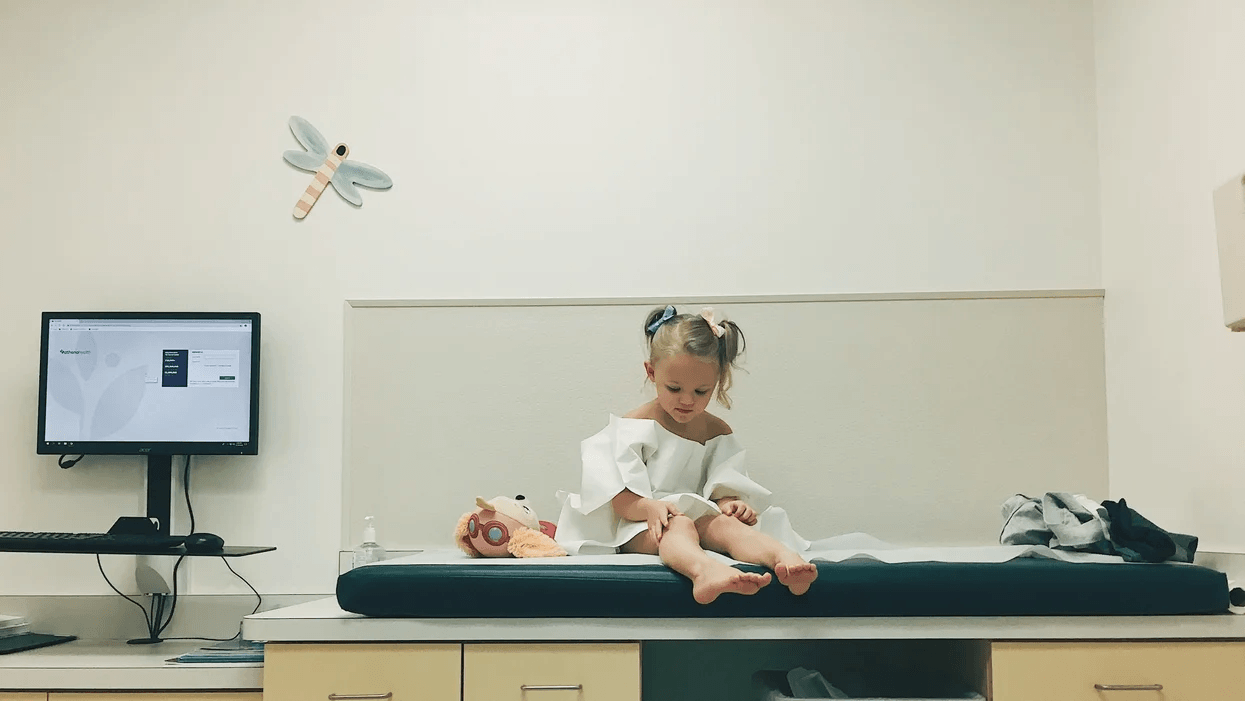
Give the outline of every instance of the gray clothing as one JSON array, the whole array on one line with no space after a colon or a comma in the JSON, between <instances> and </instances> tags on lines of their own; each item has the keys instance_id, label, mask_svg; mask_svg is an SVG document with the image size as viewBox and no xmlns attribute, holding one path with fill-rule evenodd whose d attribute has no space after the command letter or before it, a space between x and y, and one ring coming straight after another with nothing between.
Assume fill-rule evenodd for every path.
<instances>
[{"instance_id":1,"label":"gray clothing","mask_svg":"<svg viewBox=\"0 0 1245 701\"><path fill-rule=\"evenodd\" d=\"M1082 495L1059 492L1049 492L1040 500L1017 494L1004 503L1002 511L1004 523L999 542L1006 545L1046 545L1052 548L1114 555L1110 534L1110 523L1106 508Z\"/></svg>"},{"instance_id":2,"label":"gray clothing","mask_svg":"<svg viewBox=\"0 0 1245 701\"><path fill-rule=\"evenodd\" d=\"M1197 537L1164 531L1127 506L1122 498L1118 503L1109 501L1100 504L1081 495L1061 492L1048 492L1040 500L1017 493L1002 505L1003 526L998 540L1004 545L1044 545L1054 549L1116 555L1130 562L1158 562L1165 561L1192 562L1197 546Z\"/></svg>"}]
</instances>

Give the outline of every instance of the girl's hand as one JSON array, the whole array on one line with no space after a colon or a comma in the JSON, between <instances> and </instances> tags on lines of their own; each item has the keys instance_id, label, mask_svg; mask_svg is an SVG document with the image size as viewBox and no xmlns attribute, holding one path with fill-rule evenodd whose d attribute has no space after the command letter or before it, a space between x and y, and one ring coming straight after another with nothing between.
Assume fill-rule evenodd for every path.
<instances>
[{"instance_id":1,"label":"girl's hand","mask_svg":"<svg viewBox=\"0 0 1245 701\"><path fill-rule=\"evenodd\" d=\"M662 537L671 517L681 515L681 513L672 503L653 499L649 499L644 505L644 509L648 530L655 543L660 543Z\"/></svg>"},{"instance_id":2,"label":"girl's hand","mask_svg":"<svg viewBox=\"0 0 1245 701\"><path fill-rule=\"evenodd\" d=\"M723 514L737 519L747 525L752 526L757 523L757 517L755 511L743 501L736 498L729 498L719 502L719 506Z\"/></svg>"}]
</instances>

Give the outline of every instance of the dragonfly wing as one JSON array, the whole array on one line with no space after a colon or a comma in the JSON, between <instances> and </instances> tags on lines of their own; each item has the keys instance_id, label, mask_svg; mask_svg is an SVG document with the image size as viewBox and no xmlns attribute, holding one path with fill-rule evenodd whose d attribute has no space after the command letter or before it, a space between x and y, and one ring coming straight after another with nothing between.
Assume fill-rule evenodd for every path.
<instances>
[{"instance_id":1,"label":"dragonfly wing","mask_svg":"<svg viewBox=\"0 0 1245 701\"><path fill-rule=\"evenodd\" d=\"M375 167L356 161L347 160L341 163L337 169L334 180L339 176L352 183L375 189L386 189L392 186L392 181L387 175Z\"/></svg>"},{"instance_id":2,"label":"dragonfly wing","mask_svg":"<svg viewBox=\"0 0 1245 701\"><path fill-rule=\"evenodd\" d=\"M360 193L349 180L341 175L340 170L333 175L330 181L338 193L346 200L352 204L358 206L362 206L362 199Z\"/></svg>"},{"instance_id":3,"label":"dragonfly wing","mask_svg":"<svg viewBox=\"0 0 1245 701\"><path fill-rule=\"evenodd\" d=\"M290 128L297 140L311 153L319 157L321 162L328 156L328 144L318 130L303 118L296 116L292 116L289 121Z\"/></svg>"},{"instance_id":4,"label":"dragonfly wing","mask_svg":"<svg viewBox=\"0 0 1245 701\"><path fill-rule=\"evenodd\" d=\"M324 158L315 155L308 151L292 150L284 151L283 158L292 165L301 169L311 171L315 171L322 165Z\"/></svg>"}]
</instances>

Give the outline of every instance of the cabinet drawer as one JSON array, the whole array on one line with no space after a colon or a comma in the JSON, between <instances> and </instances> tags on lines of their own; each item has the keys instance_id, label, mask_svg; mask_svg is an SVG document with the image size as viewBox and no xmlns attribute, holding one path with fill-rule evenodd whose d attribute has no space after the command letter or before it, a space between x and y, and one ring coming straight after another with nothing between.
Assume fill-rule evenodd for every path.
<instances>
[{"instance_id":1,"label":"cabinet drawer","mask_svg":"<svg viewBox=\"0 0 1245 701\"><path fill-rule=\"evenodd\" d=\"M107 692L52 692L46 695L46 701L261 701L263 695L258 692L227 692L205 691L198 692L132 691L111 691ZM10 701L1 695L0 701ZM44 699L45 695L39 694L40 700Z\"/></svg>"},{"instance_id":2,"label":"cabinet drawer","mask_svg":"<svg viewBox=\"0 0 1245 701\"><path fill-rule=\"evenodd\" d=\"M463 651L463 701L640 701L640 644L581 644L467 644Z\"/></svg>"},{"instance_id":3,"label":"cabinet drawer","mask_svg":"<svg viewBox=\"0 0 1245 701\"><path fill-rule=\"evenodd\" d=\"M1100 701L1107 699L1126 701L1227 701L1245 698L1245 643L1152 642L1090 643L996 643L992 645L991 669L994 701Z\"/></svg>"},{"instance_id":4,"label":"cabinet drawer","mask_svg":"<svg viewBox=\"0 0 1245 701\"><path fill-rule=\"evenodd\" d=\"M459 645L381 644L285 644L269 643L265 650L263 701L319 701L368 699L390 701L459 701L461 682L461 649Z\"/></svg>"}]
</instances>

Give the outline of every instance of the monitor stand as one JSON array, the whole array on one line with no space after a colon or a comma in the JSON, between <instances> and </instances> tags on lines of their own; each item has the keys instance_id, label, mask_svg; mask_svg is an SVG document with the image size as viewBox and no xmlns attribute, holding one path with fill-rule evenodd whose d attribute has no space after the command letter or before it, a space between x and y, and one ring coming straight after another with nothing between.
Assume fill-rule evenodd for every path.
<instances>
[{"instance_id":1,"label":"monitor stand","mask_svg":"<svg viewBox=\"0 0 1245 701\"><path fill-rule=\"evenodd\" d=\"M148 455L147 460L147 517L154 520L156 525L158 534L167 536L171 534L170 524L173 494L172 493L172 465L173 455Z\"/></svg>"},{"instance_id":2,"label":"monitor stand","mask_svg":"<svg viewBox=\"0 0 1245 701\"><path fill-rule=\"evenodd\" d=\"M172 455L147 455L146 517L142 519L119 519L113 528L124 528L123 521L140 521L143 532L167 536L171 534L171 516L173 495L172 482ZM163 612L165 603L169 596L169 582L140 556L136 565L136 581L143 592L151 595L153 612ZM155 621L148 631L148 637L127 640L132 645L156 644L164 641L159 637L158 627L162 621Z\"/></svg>"},{"instance_id":3,"label":"monitor stand","mask_svg":"<svg viewBox=\"0 0 1245 701\"><path fill-rule=\"evenodd\" d=\"M171 534L172 488L172 456L164 455L148 455L147 459L146 500L146 517L119 517L108 533L143 535L160 535L167 536Z\"/></svg>"}]
</instances>

